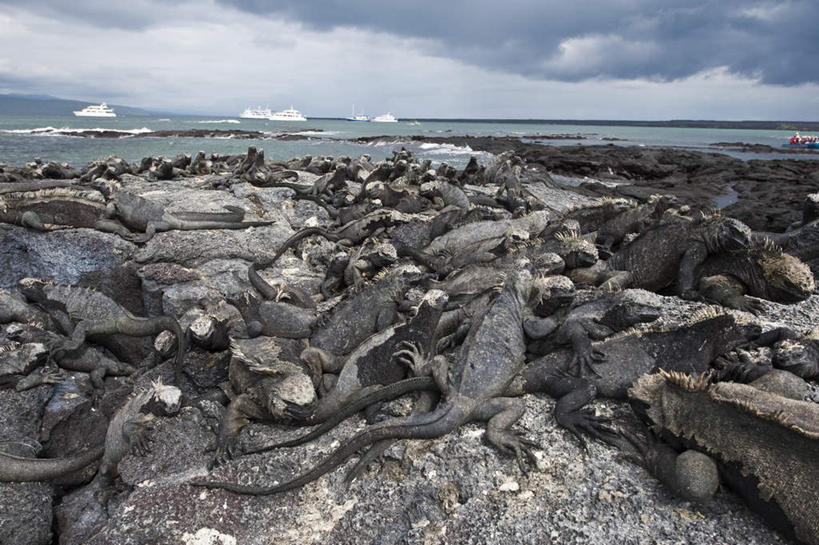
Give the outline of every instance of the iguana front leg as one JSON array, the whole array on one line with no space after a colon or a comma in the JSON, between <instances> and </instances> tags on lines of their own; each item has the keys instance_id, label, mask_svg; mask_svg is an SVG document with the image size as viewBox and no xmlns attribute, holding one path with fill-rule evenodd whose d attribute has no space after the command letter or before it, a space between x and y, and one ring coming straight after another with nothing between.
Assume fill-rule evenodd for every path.
<instances>
[{"instance_id":1,"label":"iguana front leg","mask_svg":"<svg viewBox=\"0 0 819 545\"><path fill-rule=\"evenodd\" d=\"M124 422L122 429L122 433L125 440L130 447L131 452L140 456L146 456L149 452L148 432L152 427L154 418L152 414L140 414Z\"/></svg>"},{"instance_id":2,"label":"iguana front leg","mask_svg":"<svg viewBox=\"0 0 819 545\"><path fill-rule=\"evenodd\" d=\"M700 280L698 287L704 298L709 301L719 304L725 307L750 312L757 315L765 310L765 305L761 301L746 296L744 287L739 281L725 275L714 275L709 277L705 277Z\"/></svg>"},{"instance_id":3,"label":"iguana front leg","mask_svg":"<svg viewBox=\"0 0 819 545\"><path fill-rule=\"evenodd\" d=\"M576 376L580 376L584 369L589 371L599 377L599 373L592 366L606 361L606 355L601 350L592 347L591 340L586 329L583 325L580 320L573 320L564 324L564 330L562 333L568 338L572 345L574 354L570 365Z\"/></svg>"},{"instance_id":4,"label":"iguana front leg","mask_svg":"<svg viewBox=\"0 0 819 545\"><path fill-rule=\"evenodd\" d=\"M432 358L421 349L416 342L410 341L402 341L399 346L403 347L393 355L396 360L410 369L413 375L418 377L425 376L432 376L442 395L446 396L451 390L451 385L448 379L448 361L444 356L438 355Z\"/></svg>"},{"instance_id":5,"label":"iguana front leg","mask_svg":"<svg viewBox=\"0 0 819 545\"><path fill-rule=\"evenodd\" d=\"M17 381L14 389L18 392L24 391L45 384L56 384L62 382L66 377L65 373L60 369L55 369L51 367L42 367Z\"/></svg>"},{"instance_id":6,"label":"iguana front leg","mask_svg":"<svg viewBox=\"0 0 819 545\"><path fill-rule=\"evenodd\" d=\"M679 266L676 286L677 292L682 298L692 300L698 298L699 294L694 286L695 280L695 269L704 262L708 255L708 250L705 244L700 242L695 242L683 255Z\"/></svg>"}]
</instances>

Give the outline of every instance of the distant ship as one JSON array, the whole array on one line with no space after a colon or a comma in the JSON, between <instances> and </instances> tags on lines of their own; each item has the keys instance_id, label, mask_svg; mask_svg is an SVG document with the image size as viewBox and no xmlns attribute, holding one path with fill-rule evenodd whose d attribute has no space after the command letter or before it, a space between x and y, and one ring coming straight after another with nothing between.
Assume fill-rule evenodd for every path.
<instances>
[{"instance_id":1,"label":"distant ship","mask_svg":"<svg viewBox=\"0 0 819 545\"><path fill-rule=\"evenodd\" d=\"M294 109L291 104L291 108L276 112L270 115L268 119L278 121L305 121L308 119L303 116L300 112Z\"/></svg>"},{"instance_id":2,"label":"distant ship","mask_svg":"<svg viewBox=\"0 0 819 545\"><path fill-rule=\"evenodd\" d=\"M347 121L352 121L367 122L371 120L370 117L364 114L355 114L355 109L353 104L352 112L351 116L346 118Z\"/></svg>"},{"instance_id":3,"label":"distant ship","mask_svg":"<svg viewBox=\"0 0 819 545\"><path fill-rule=\"evenodd\" d=\"M258 105L256 109L254 109L249 107L242 112L239 116L240 118L255 119L269 119L273 115L271 110L268 108L263 109Z\"/></svg>"},{"instance_id":4,"label":"distant ship","mask_svg":"<svg viewBox=\"0 0 819 545\"><path fill-rule=\"evenodd\" d=\"M393 123L397 122L397 120L391 113L387 113L375 117L371 119L372 122Z\"/></svg>"},{"instance_id":5,"label":"distant ship","mask_svg":"<svg viewBox=\"0 0 819 545\"><path fill-rule=\"evenodd\" d=\"M116 117L116 113L104 102L99 105L90 105L79 111L73 111L73 115L80 117Z\"/></svg>"}]
</instances>

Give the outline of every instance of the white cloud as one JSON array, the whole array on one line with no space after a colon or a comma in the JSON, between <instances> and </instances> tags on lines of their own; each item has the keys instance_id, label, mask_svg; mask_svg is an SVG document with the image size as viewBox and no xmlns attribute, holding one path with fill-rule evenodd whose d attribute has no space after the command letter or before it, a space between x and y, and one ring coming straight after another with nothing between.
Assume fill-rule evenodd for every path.
<instances>
[{"instance_id":1,"label":"white cloud","mask_svg":"<svg viewBox=\"0 0 819 545\"><path fill-rule=\"evenodd\" d=\"M596 35L591 35L572 37L564 40L559 44L557 54L543 63L543 68L549 73L573 77L580 76L588 76L626 65L639 65L647 62L659 53L659 48L651 42L632 40L628 40L616 35Z\"/></svg>"},{"instance_id":2,"label":"white cloud","mask_svg":"<svg viewBox=\"0 0 819 545\"><path fill-rule=\"evenodd\" d=\"M740 10L740 14L745 17L766 22L775 22L781 19L788 11L790 7L790 2L779 2L775 3L766 3L747 8Z\"/></svg>"}]
</instances>

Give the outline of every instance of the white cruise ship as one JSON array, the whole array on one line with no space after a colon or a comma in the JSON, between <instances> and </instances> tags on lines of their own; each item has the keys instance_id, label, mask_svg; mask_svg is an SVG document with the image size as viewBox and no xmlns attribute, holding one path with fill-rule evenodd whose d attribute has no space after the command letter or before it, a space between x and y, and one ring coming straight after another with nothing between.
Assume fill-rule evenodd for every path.
<instances>
[{"instance_id":1,"label":"white cruise ship","mask_svg":"<svg viewBox=\"0 0 819 545\"><path fill-rule=\"evenodd\" d=\"M291 104L291 108L287 109L277 112L273 113L268 119L276 121L306 121L307 119L298 111L294 109Z\"/></svg>"},{"instance_id":2,"label":"white cruise ship","mask_svg":"<svg viewBox=\"0 0 819 545\"><path fill-rule=\"evenodd\" d=\"M239 116L240 118L255 119L269 119L273 115L269 107L263 109L259 106L254 109L249 107L242 112Z\"/></svg>"},{"instance_id":3,"label":"white cruise ship","mask_svg":"<svg viewBox=\"0 0 819 545\"><path fill-rule=\"evenodd\" d=\"M90 105L79 111L73 111L73 115L80 117L116 117L116 113L104 102L99 105Z\"/></svg>"},{"instance_id":4,"label":"white cruise ship","mask_svg":"<svg viewBox=\"0 0 819 545\"><path fill-rule=\"evenodd\" d=\"M373 122L379 122L386 123L384 122L394 123L398 121L391 113L387 113L375 117L370 120Z\"/></svg>"}]
</instances>

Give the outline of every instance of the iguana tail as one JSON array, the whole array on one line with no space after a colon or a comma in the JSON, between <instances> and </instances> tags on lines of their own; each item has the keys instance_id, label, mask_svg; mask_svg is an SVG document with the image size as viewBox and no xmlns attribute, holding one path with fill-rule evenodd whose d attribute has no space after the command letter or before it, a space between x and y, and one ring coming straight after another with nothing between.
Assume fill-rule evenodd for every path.
<instances>
[{"instance_id":1,"label":"iguana tail","mask_svg":"<svg viewBox=\"0 0 819 545\"><path fill-rule=\"evenodd\" d=\"M464 421L464 413L452 404L447 404L428 414L401 418L372 427L359 433L338 449L318 465L294 479L272 487L243 486L236 483L212 481L192 481L190 485L211 488L221 488L238 494L251 495L269 495L295 489L310 483L343 464L354 453L379 441L387 439L429 439L442 436L454 429Z\"/></svg>"},{"instance_id":2,"label":"iguana tail","mask_svg":"<svg viewBox=\"0 0 819 545\"><path fill-rule=\"evenodd\" d=\"M182 221L180 224L180 228L184 230L189 230L232 229L238 230L250 227L257 227L271 225L275 223L275 221L270 220L268 221L242 221L236 222L214 221Z\"/></svg>"},{"instance_id":3,"label":"iguana tail","mask_svg":"<svg viewBox=\"0 0 819 545\"><path fill-rule=\"evenodd\" d=\"M130 317L118 319L115 333L120 333L131 336L152 336L166 330L172 331L177 340L177 352L175 360L175 378L177 386L180 382L183 368L184 355L187 349L187 341L186 336L177 320L169 316L161 316L148 318L134 317Z\"/></svg>"},{"instance_id":4,"label":"iguana tail","mask_svg":"<svg viewBox=\"0 0 819 545\"><path fill-rule=\"evenodd\" d=\"M311 235L318 234L332 241L337 241L338 237L332 232L320 227L308 227L297 232L286 240L275 254L270 263L266 263L266 267L275 263L282 254L289 248L299 241Z\"/></svg>"},{"instance_id":5,"label":"iguana tail","mask_svg":"<svg viewBox=\"0 0 819 545\"><path fill-rule=\"evenodd\" d=\"M0 481L11 482L46 481L83 468L102 457L105 449L103 445L88 450L76 456L64 458L34 458L20 457L0 452Z\"/></svg>"},{"instance_id":6,"label":"iguana tail","mask_svg":"<svg viewBox=\"0 0 819 545\"><path fill-rule=\"evenodd\" d=\"M189 221L207 221L231 223L238 223L243 221L245 214L245 210L240 207L229 205L222 207L228 212L175 212L171 214L180 220Z\"/></svg>"},{"instance_id":7,"label":"iguana tail","mask_svg":"<svg viewBox=\"0 0 819 545\"><path fill-rule=\"evenodd\" d=\"M437 390L437 385L432 377L415 377L396 382L369 392L358 398L353 400L330 418L321 423L305 435L294 439L245 451L245 454L254 454L284 447L291 447L303 444L320 436L332 429L349 417L375 403L394 399L411 392L423 390Z\"/></svg>"}]
</instances>

